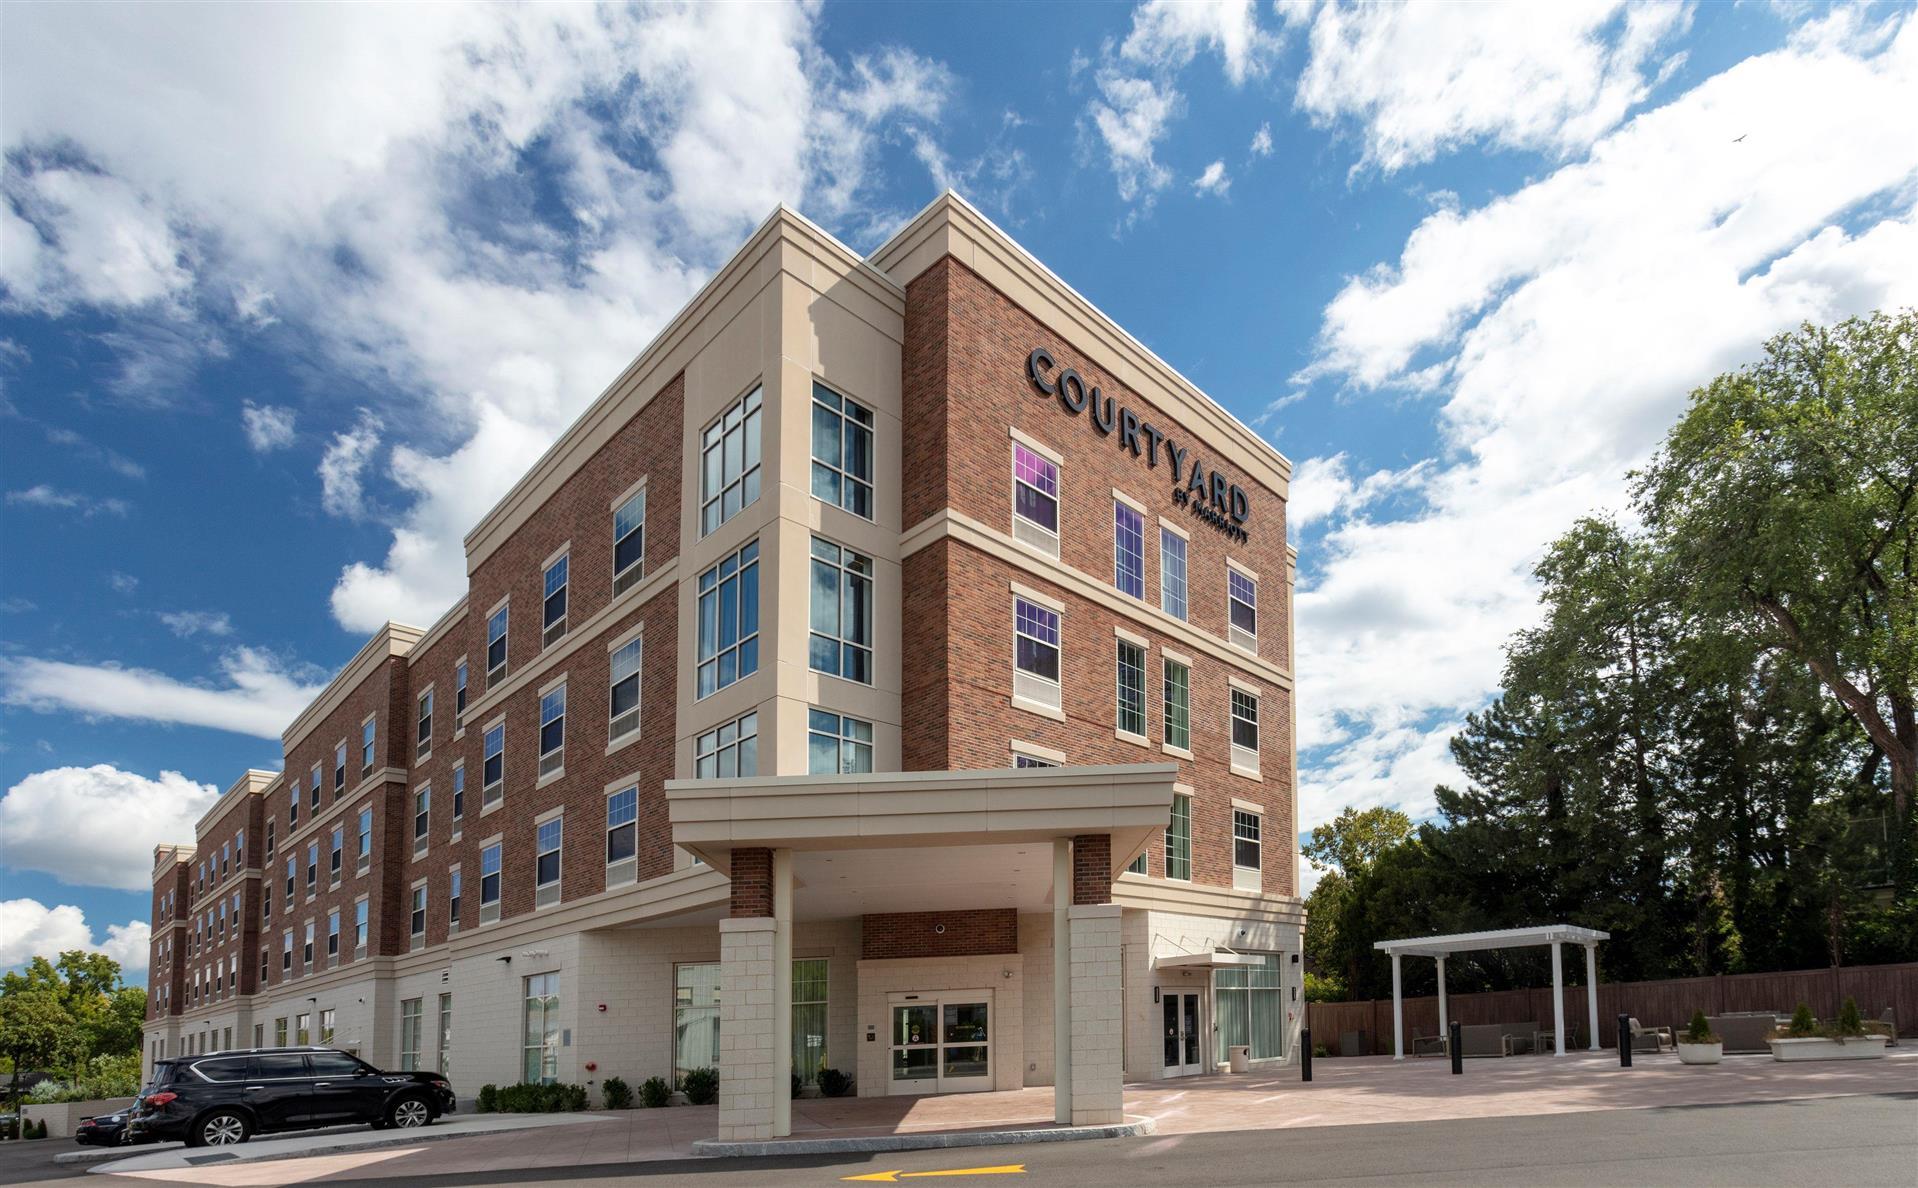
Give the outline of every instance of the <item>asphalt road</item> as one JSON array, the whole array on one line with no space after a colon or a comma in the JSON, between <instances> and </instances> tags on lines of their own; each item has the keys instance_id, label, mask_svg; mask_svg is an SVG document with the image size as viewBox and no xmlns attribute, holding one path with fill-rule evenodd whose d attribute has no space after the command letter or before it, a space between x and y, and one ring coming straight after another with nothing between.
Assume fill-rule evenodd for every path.
<instances>
[{"instance_id":1,"label":"asphalt road","mask_svg":"<svg viewBox=\"0 0 1918 1188\"><path fill-rule=\"evenodd\" d=\"M1909 1188L1918 1183L1918 1094L1751 1104L1172 1136L1122 1140L836 1157L679 1161L407 1178L405 1188L484 1184L568 1185L625 1184L750 1188L843 1184L848 1178L898 1171L901 1184L953 1188L1216 1188L1234 1185L1669 1185L1678 1188L1726 1185L1886 1186ZM69 1178L68 1169L14 1167L0 1181L30 1183ZM400 1188L398 1179L316 1182ZM1023 1166L1023 1172L987 1172L950 1178L955 1171Z\"/></svg>"}]
</instances>

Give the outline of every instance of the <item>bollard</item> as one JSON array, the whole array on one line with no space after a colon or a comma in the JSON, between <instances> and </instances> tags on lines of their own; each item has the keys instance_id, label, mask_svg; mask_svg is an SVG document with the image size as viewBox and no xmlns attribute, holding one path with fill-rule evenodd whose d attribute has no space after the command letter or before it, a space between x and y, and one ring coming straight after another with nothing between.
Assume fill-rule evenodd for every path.
<instances>
[{"instance_id":1,"label":"bollard","mask_svg":"<svg viewBox=\"0 0 1918 1188\"><path fill-rule=\"evenodd\" d=\"M1461 1075L1463 1066L1462 1061L1462 1024L1457 1021L1451 1021L1449 1025L1448 1044L1451 1066L1451 1074L1456 1075Z\"/></svg>"},{"instance_id":2,"label":"bollard","mask_svg":"<svg viewBox=\"0 0 1918 1188\"><path fill-rule=\"evenodd\" d=\"M1628 1014L1621 1013L1617 1017L1617 1038L1620 1066L1624 1068L1632 1068L1632 1039L1630 1031L1630 1018Z\"/></svg>"},{"instance_id":3,"label":"bollard","mask_svg":"<svg viewBox=\"0 0 1918 1188\"><path fill-rule=\"evenodd\" d=\"M1302 1082L1309 1083L1312 1079L1312 1060L1313 1056L1312 1035L1310 1028L1303 1028L1301 1032L1300 1046L1301 1058L1300 1065Z\"/></svg>"}]
</instances>

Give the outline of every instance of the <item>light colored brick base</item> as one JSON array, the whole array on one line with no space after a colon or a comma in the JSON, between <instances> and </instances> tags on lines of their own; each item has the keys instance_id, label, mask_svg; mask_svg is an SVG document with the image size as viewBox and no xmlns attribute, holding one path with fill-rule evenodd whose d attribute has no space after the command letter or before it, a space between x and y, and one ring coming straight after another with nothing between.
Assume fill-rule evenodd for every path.
<instances>
[{"instance_id":1,"label":"light colored brick base","mask_svg":"<svg viewBox=\"0 0 1918 1188\"><path fill-rule=\"evenodd\" d=\"M1121 907L1109 904L1072 906L1069 910L1071 1033L1071 1125L1110 1125L1122 1120L1123 1111L1123 1044L1121 966Z\"/></svg>"},{"instance_id":2,"label":"light colored brick base","mask_svg":"<svg viewBox=\"0 0 1918 1188\"><path fill-rule=\"evenodd\" d=\"M774 1137L774 1093L788 1091L776 1083L774 1008L775 946L775 921L768 917L721 920L720 924L721 980L720 1030L721 1070L717 1137L723 1141L763 1141Z\"/></svg>"}]
</instances>

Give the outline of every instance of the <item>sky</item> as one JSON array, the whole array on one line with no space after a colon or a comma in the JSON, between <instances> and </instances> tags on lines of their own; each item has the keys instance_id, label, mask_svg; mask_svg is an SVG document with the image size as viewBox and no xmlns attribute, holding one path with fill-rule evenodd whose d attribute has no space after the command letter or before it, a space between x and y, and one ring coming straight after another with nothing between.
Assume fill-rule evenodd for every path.
<instances>
[{"instance_id":1,"label":"sky","mask_svg":"<svg viewBox=\"0 0 1918 1188\"><path fill-rule=\"evenodd\" d=\"M278 768L278 733L383 620L428 625L463 592L462 535L781 201L867 251L946 187L962 193L1094 302L1294 461L1289 530L1301 554L1296 627L1303 828L1356 804L1430 814L1434 784L1457 779L1445 745L1467 714L1496 695L1506 638L1538 614L1532 565L1577 516L1625 510L1627 482L1699 386L1785 328L1918 303L1918 30L1909 6L1776 4L841 4L793 6L6 5L0 27L0 969L63 947L100 946L138 974L146 960L150 847L192 837L194 820L246 767Z\"/></svg>"}]
</instances>

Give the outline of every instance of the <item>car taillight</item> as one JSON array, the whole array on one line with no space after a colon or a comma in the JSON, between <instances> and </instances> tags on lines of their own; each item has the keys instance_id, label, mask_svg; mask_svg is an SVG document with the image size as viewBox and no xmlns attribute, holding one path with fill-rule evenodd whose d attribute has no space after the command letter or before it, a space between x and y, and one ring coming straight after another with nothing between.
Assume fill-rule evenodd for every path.
<instances>
[{"instance_id":1,"label":"car taillight","mask_svg":"<svg viewBox=\"0 0 1918 1188\"><path fill-rule=\"evenodd\" d=\"M161 1092L147 1095L143 1100L146 1105L158 1107L168 1104L177 1099L177 1094L170 1092Z\"/></svg>"}]
</instances>

